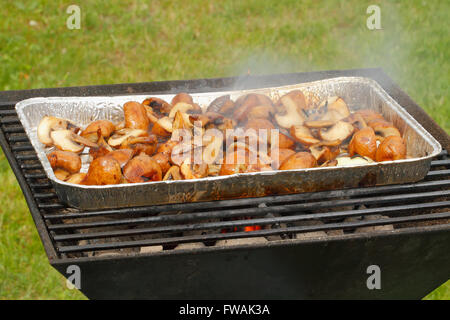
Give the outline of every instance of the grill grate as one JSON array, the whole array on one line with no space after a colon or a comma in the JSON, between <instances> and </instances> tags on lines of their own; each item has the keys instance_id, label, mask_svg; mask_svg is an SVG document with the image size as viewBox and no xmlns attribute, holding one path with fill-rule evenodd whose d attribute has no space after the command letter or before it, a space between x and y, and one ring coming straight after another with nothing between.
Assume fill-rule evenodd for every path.
<instances>
[{"instance_id":1,"label":"grill grate","mask_svg":"<svg viewBox=\"0 0 450 320\"><path fill-rule=\"evenodd\" d=\"M431 170L423 181L411 184L349 189L245 199L226 200L210 202L176 204L111 210L85 211L67 207L59 201L15 112L13 103L0 105L0 123L6 152L10 151L29 187L56 253L57 257L72 257L91 256L96 252L115 249L117 253L139 252L141 247L160 246L165 250L172 250L182 243L198 243L208 246L217 244L220 240L255 238L271 241L289 241L299 234L321 236L331 237L336 235L355 232L370 233L375 231L374 227L387 226L392 229L417 227L439 223L448 224L450 219L450 158L447 151L443 151L431 164ZM243 232L245 226L262 226L261 230ZM374 219L360 219L371 215ZM126 248L130 250L119 251Z\"/></svg>"}]
</instances>

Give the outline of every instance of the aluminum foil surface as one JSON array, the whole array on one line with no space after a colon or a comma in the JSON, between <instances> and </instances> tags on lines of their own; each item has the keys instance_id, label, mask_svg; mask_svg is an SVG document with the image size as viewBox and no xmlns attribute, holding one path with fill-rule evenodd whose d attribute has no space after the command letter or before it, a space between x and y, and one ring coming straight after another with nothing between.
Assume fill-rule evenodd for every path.
<instances>
[{"instance_id":1,"label":"aluminum foil surface","mask_svg":"<svg viewBox=\"0 0 450 320\"><path fill-rule=\"evenodd\" d=\"M229 94L234 101L241 95L252 92L266 94L274 100L285 93L295 89L301 89L306 97L318 103L328 97L341 96L352 111L360 109L372 109L381 113L399 129L407 144L408 159L341 167L324 167L305 169L248 173L189 180L152 182L101 186L90 186L70 184L57 179L47 159L44 145L38 141L37 128L42 117L49 115L67 119L83 128L94 120L105 119L115 122L123 120L123 104L128 101L142 102L146 97L155 96L170 102L174 94L91 97L51 97L27 99L18 103L16 109L20 120L60 200L70 206L83 209L98 209L202 201L306 192L345 188L414 182L423 179L429 170L431 159L440 153L442 149L439 143L410 115L373 80L359 77L341 77L287 86L222 92L192 93L193 100L205 109L216 97ZM85 162L81 172L86 172L89 165Z\"/></svg>"}]
</instances>

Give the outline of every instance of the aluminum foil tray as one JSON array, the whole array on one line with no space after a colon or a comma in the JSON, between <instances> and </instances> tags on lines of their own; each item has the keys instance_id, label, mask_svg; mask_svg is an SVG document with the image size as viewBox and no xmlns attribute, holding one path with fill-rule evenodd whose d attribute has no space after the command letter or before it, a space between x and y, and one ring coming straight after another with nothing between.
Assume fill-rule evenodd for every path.
<instances>
[{"instance_id":1,"label":"aluminum foil tray","mask_svg":"<svg viewBox=\"0 0 450 320\"><path fill-rule=\"evenodd\" d=\"M331 96L341 96L352 110L369 108L381 113L399 129L407 144L408 156L406 160L401 160L342 167L324 167L305 169L248 173L189 180L152 182L101 186L89 186L70 184L56 178L46 156L46 150L37 138L37 126L44 115L51 115L67 119L82 127L95 120L104 119L115 121L123 120L123 104L128 101L143 101L146 97L155 96L170 102L174 94L91 97L49 97L28 99L17 103L16 108L19 118L60 200L70 206L83 209L94 209L138 206L190 202L295 193L320 191L334 189L416 182L423 179L429 170L431 159L440 153L442 149L439 143L410 115L373 80L359 77L341 77L287 86L222 92L192 93L193 100L204 108L219 95L230 94L233 100L246 93L253 92L265 94L274 99L294 89L300 89L308 96L313 97L319 101ZM87 165L83 165L82 171L87 172Z\"/></svg>"}]
</instances>

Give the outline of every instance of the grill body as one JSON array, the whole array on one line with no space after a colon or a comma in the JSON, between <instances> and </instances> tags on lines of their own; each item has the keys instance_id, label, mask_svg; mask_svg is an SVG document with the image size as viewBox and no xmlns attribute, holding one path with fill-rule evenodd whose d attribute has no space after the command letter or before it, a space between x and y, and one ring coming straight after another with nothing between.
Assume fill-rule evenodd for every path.
<instances>
[{"instance_id":1,"label":"grill body","mask_svg":"<svg viewBox=\"0 0 450 320\"><path fill-rule=\"evenodd\" d=\"M23 191L50 262L59 272L68 277L67 268L72 265L80 266L81 273L81 290L87 297L99 299L106 298L256 299L351 298L420 298L447 280L450 274L450 222L450 160L446 151L431 163L432 169L424 181L415 184L353 189L318 193L231 200L209 203L174 205L102 211L81 211L66 207L58 201L16 116L13 107L16 101L39 96L67 96L114 95L136 93L165 93L227 90L237 88L248 89L265 86L276 86L342 76L360 76L373 78L435 137L447 151L450 147L448 135L438 126L400 89L379 69L361 69L236 78L229 78L113 85L0 92L0 142ZM93 256L88 253L109 249L130 249L152 245L168 246L180 243L217 241L225 239L283 235L327 230L342 230L335 235L305 240L283 238L260 244L247 244L230 247L210 246L198 249L166 250L156 253L121 253L110 256ZM277 225L277 228L252 232L220 233L222 227L238 226L241 222L229 219L251 215L259 225ZM381 271L381 290L368 290L366 283L368 277L367 268L371 265L379 266ZM351 233L356 227L394 225L399 227L392 231ZM356 221L350 222L345 218L380 213L387 216L384 220L367 222ZM320 226L298 226L291 223L311 219L324 218L328 222ZM161 234L153 239L127 239L123 236ZM225 222L204 222L206 216L225 218ZM187 236L178 232L203 230L207 233ZM156 214L165 211L182 212L162 218ZM101 243L79 243L97 239L108 239ZM86 218L109 218L100 222ZM131 231L126 226L143 227Z\"/></svg>"}]
</instances>

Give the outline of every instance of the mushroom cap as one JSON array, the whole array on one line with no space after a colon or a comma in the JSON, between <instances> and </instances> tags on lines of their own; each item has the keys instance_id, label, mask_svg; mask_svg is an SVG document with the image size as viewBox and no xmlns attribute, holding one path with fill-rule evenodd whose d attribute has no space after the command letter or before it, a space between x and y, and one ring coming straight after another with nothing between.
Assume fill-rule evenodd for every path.
<instances>
[{"instance_id":1,"label":"mushroom cap","mask_svg":"<svg viewBox=\"0 0 450 320\"><path fill-rule=\"evenodd\" d=\"M373 160L375 160L375 155L377 148L376 137L374 131L371 127L367 127L360 130L354 134L350 142L348 147L348 151L350 156L357 154L368 157Z\"/></svg>"},{"instance_id":2,"label":"mushroom cap","mask_svg":"<svg viewBox=\"0 0 450 320\"><path fill-rule=\"evenodd\" d=\"M317 162L313 155L311 153L305 152L299 152L294 154L289 157L281 164L279 169L281 170L302 169L315 167L317 166Z\"/></svg>"},{"instance_id":3,"label":"mushroom cap","mask_svg":"<svg viewBox=\"0 0 450 320\"><path fill-rule=\"evenodd\" d=\"M119 184L122 179L122 174L119 162L112 157L103 156L95 159L90 164L87 175L83 181L83 184L90 185L100 185Z\"/></svg>"},{"instance_id":4,"label":"mushroom cap","mask_svg":"<svg viewBox=\"0 0 450 320\"><path fill-rule=\"evenodd\" d=\"M405 142L401 137L397 136L389 136L384 139L378 147L375 158L377 162L386 161L405 159L407 151Z\"/></svg>"},{"instance_id":5,"label":"mushroom cap","mask_svg":"<svg viewBox=\"0 0 450 320\"><path fill-rule=\"evenodd\" d=\"M53 144L53 141L50 135L52 131L57 130L62 130L67 129L68 125L68 121L66 120L51 116L46 116L41 119L41 120L38 126L37 131L38 138L40 142L48 146Z\"/></svg>"}]
</instances>

